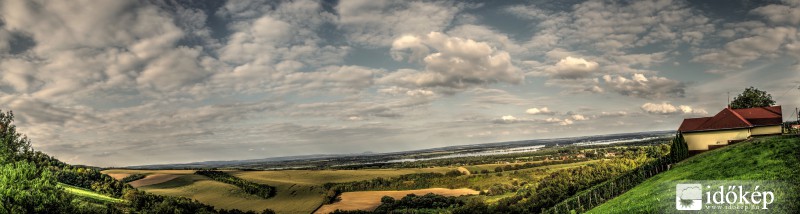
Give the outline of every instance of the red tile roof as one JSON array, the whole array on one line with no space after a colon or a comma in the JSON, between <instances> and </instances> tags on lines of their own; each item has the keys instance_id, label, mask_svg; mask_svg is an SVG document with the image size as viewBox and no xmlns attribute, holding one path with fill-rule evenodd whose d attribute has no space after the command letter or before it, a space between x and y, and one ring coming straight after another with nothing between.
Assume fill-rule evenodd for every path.
<instances>
[{"instance_id":1,"label":"red tile roof","mask_svg":"<svg viewBox=\"0 0 800 214\"><path fill-rule=\"evenodd\" d=\"M780 124L784 121L782 119L781 106L774 106L770 107L753 108L743 109L734 109L735 112L740 115L746 119L755 126Z\"/></svg>"},{"instance_id":2,"label":"red tile roof","mask_svg":"<svg viewBox=\"0 0 800 214\"><path fill-rule=\"evenodd\" d=\"M678 130L681 132L686 132L712 130L743 128L758 126L779 125L783 122L781 110L781 106L774 106L770 107L765 107L742 109L733 109L725 108L713 117L693 118L685 119Z\"/></svg>"}]
</instances>

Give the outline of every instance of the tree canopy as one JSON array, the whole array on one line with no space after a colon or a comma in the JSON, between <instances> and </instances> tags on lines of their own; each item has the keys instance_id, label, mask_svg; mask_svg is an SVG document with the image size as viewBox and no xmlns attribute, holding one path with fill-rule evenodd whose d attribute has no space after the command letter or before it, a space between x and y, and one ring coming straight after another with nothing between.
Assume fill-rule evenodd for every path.
<instances>
[{"instance_id":1,"label":"tree canopy","mask_svg":"<svg viewBox=\"0 0 800 214\"><path fill-rule=\"evenodd\" d=\"M777 104L772 98L772 96L765 91L760 90L751 86L747 88L740 94L729 104L732 109L738 109L760 107L767 107Z\"/></svg>"}]
</instances>

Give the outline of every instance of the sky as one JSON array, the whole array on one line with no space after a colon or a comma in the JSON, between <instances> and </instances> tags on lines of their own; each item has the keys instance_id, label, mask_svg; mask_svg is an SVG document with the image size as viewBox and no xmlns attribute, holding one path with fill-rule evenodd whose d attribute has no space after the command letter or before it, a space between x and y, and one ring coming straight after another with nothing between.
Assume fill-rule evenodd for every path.
<instances>
[{"instance_id":1,"label":"sky","mask_svg":"<svg viewBox=\"0 0 800 214\"><path fill-rule=\"evenodd\" d=\"M728 95L734 97L750 85L769 92L782 108L786 120L800 104L800 1L690 1L672 0L642 1L410 1L358 0L338 1L292 1L74 0L0 0L0 110L13 110L19 131L29 136L35 148L69 163L108 167L217 160L235 160L297 155L386 152L480 143L676 129L684 118L711 116L726 106Z\"/></svg>"}]
</instances>

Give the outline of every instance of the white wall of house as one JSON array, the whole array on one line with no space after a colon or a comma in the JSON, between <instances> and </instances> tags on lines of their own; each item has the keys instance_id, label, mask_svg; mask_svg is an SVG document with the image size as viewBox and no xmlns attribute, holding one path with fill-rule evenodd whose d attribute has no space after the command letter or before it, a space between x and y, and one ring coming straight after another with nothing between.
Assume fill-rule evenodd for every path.
<instances>
[{"instance_id":1,"label":"white wall of house","mask_svg":"<svg viewBox=\"0 0 800 214\"><path fill-rule=\"evenodd\" d=\"M751 134L755 136L758 135L764 135L781 134L782 132L782 126L780 125L774 125L776 126L771 126L753 127L751 133Z\"/></svg>"},{"instance_id":2,"label":"white wall of house","mask_svg":"<svg viewBox=\"0 0 800 214\"><path fill-rule=\"evenodd\" d=\"M708 150L708 145L727 145L729 140L742 140L746 139L751 136L751 128L740 128L742 129L719 130L713 131L693 132L687 133L683 133L683 137L687 143L689 150Z\"/></svg>"}]
</instances>

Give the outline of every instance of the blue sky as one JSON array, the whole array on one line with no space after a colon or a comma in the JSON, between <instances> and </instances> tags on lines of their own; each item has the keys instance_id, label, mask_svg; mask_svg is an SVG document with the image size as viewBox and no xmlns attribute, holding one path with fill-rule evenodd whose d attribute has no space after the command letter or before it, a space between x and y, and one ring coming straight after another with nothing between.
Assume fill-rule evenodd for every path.
<instances>
[{"instance_id":1,"label":"blue sky","mask_svg":"<svg viewBox=\"0 0 800 214\"><path fill-rule=\"evenodd\" d=\"M800 103L800 32L800 1L488 1L244 1L43 1L1 0L0 12L0 108L15 111L17 126L33 140L34 147L70 163L104 166L117 166L331 153L386 152L463 144L629 132L677 129L682 118L710 116L726 106L727 92L734 96L750 85L768 91L784 109L786 119Z\"/></svg>"}]
</instances>

